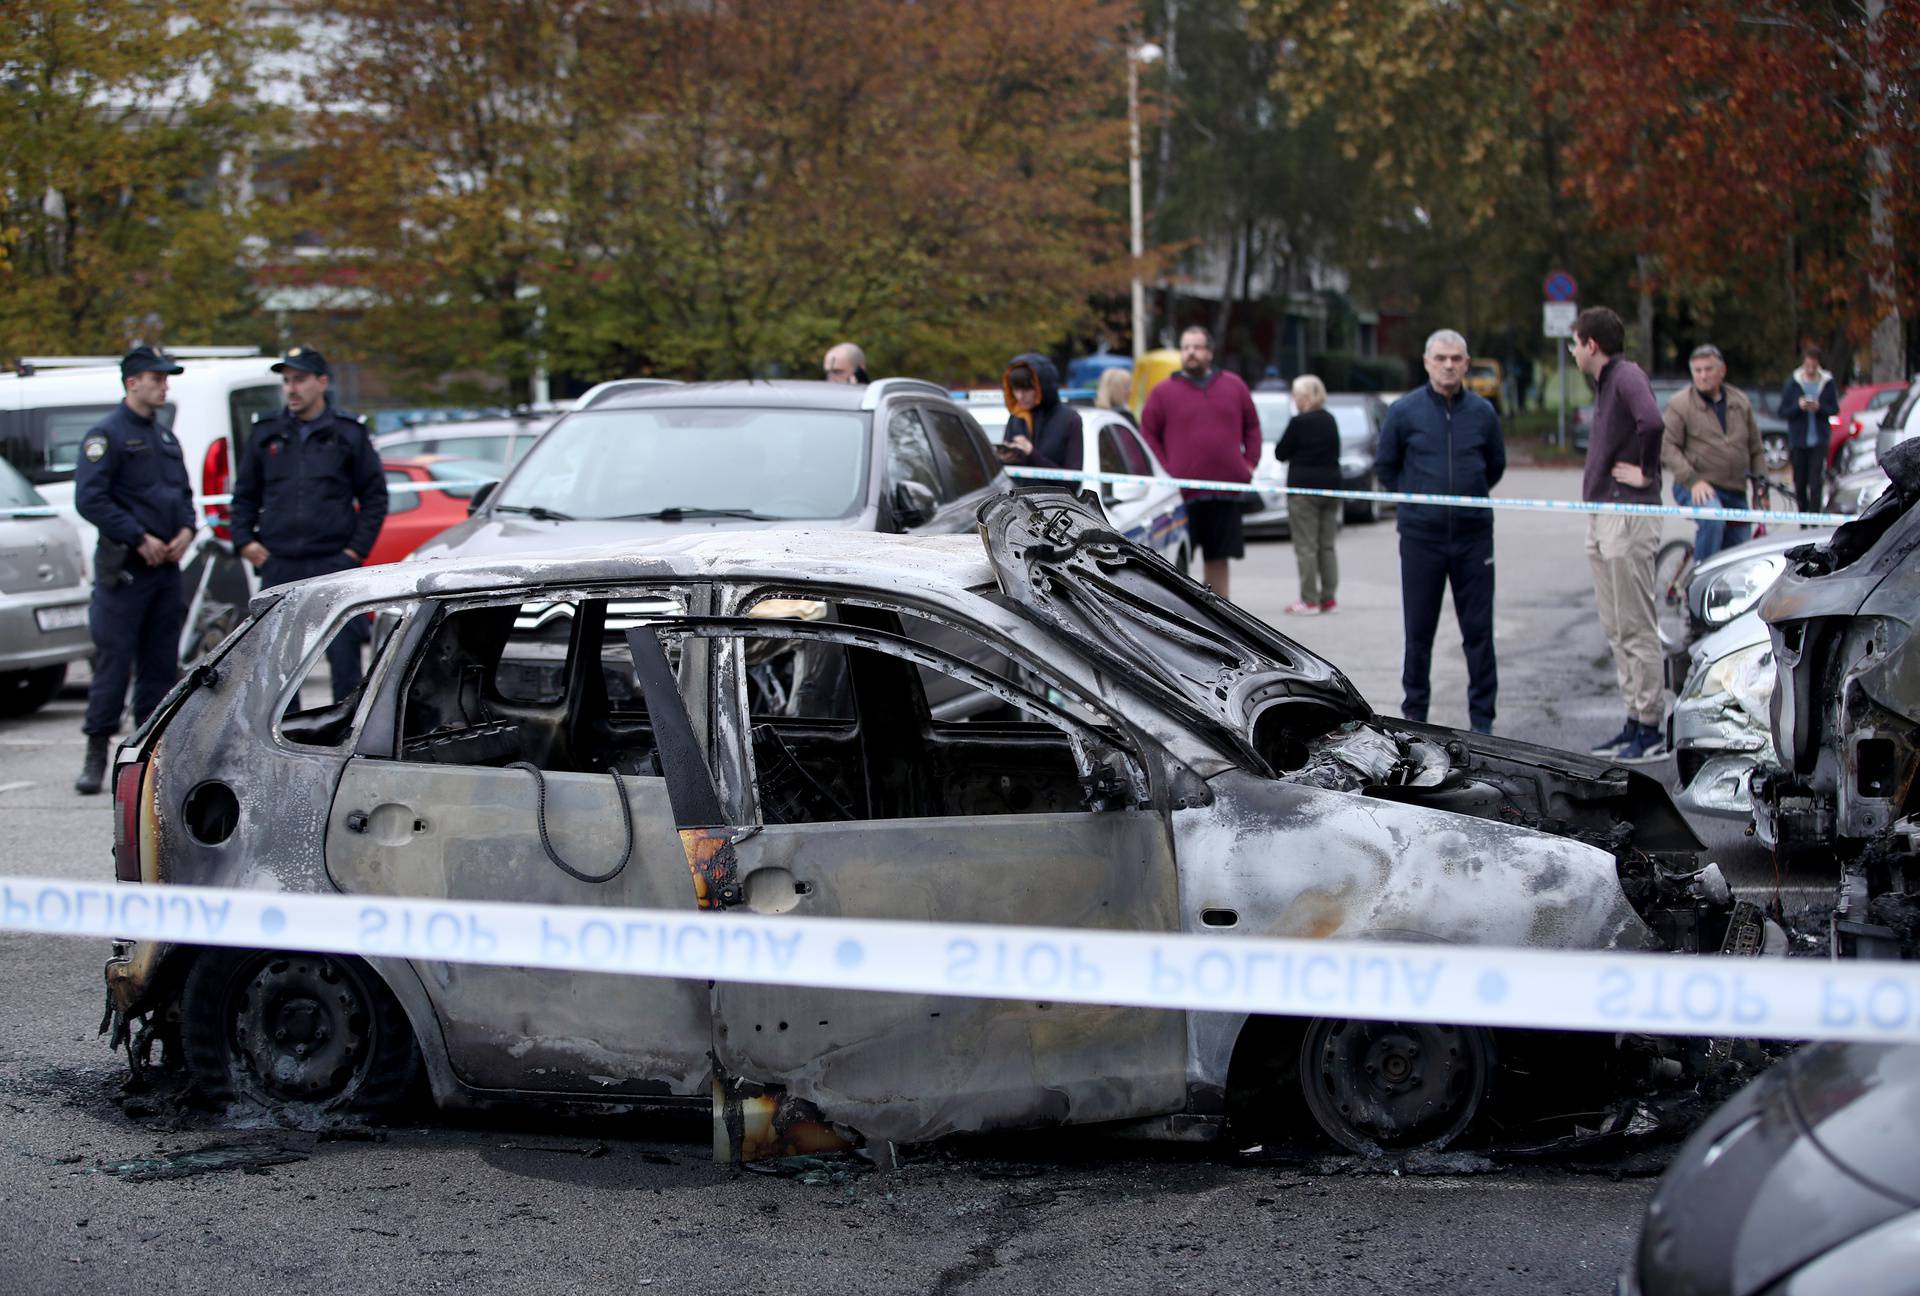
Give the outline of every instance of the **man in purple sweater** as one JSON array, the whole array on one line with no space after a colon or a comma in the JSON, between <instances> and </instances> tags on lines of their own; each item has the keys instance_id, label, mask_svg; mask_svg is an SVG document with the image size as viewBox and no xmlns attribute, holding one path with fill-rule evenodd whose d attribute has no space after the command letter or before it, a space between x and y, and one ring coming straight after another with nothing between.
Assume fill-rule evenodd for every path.
<instances>
[{"instance_id":1,"label":"man in purple sweater","mask_svg":"<svg viewBox=\"0 0 1920 1296\"><path fill-rule=\"evenodd\" d=\"M1662 521L1653 515L1591 514L1586 545L1600 618L1607 634L1628 716L1620 733L1590 750L1626 762L1654 761L1665 757L1662 652L1655 620L1654 569ZM1597 393L1582 484L1582 499L1589 502L1660 504L1663 417L1644 370L1624 356L1624 324L1608 307L1594 307L1581 312L1575 321L1570 352L1577 366L1595 385Z\"/></svg>"},{"instance_id":2,"label":"man in purple sweater","mask_svg":"<svg viewBox=\"0 0 1920 1296\"><path fill-rule=\"evenodd\" d=\"M1209 329L1195 325L1183 331L1180 341L1182 369L1152 389L1142 413L1141 429L1163 465L1172 476L1227 482L1250 483L1262 449L1258 416L1245 383L1234 373L1213 369L1213 342ZM1229 598L1229 560L1245 556L1241 521L1245 492L1183 489L1190 532L1202 551L1204 580L1223 598Z\"/></svg>"}]
</instances>

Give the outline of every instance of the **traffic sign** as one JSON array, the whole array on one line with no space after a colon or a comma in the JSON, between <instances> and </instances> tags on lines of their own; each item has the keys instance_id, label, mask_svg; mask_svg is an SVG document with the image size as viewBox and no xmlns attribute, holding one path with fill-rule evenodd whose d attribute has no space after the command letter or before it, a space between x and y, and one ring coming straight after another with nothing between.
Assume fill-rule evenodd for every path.
<instances>
[{"instance_id":1,"label":"traffic sign","mask_svg":"<svg viewBox=\"0 0 1920 1296\"><path fill-rule=\"evenodd\" d=\"M1559 303L1576 301L1578 293L1577 283L1568 272L1555 270L1546 277L1543 286L1545 301Z\"/></svg>"},{"instance_id":2,"label":"traffic sign","mask_svg":"<svg viewBox=\"0 0 1920 1296\"><path fill-rule=\"evenodd\" d=\"M1569 338L1573 336L1573 326L1578 314L1577 303L1570 301L1548 301L1543 304L1543 336L1550 338Z\"/></svg>"}]
</instances>

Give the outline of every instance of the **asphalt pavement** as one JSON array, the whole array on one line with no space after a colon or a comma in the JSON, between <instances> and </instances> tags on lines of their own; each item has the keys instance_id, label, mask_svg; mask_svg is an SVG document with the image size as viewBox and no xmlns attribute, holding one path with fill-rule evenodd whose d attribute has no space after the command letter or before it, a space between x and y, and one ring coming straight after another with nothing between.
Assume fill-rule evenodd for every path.
<instances>
[{"instance_id":1,"label":"asphalt pavement","mask_svg":"<svg viewBox=\"0 0 1920 1296\"><path fill-rule=\"evenodd\" d=\"M704 1119L544 1116L452 1121L424 1113L400 1128L315 1131L233 1127L121 1089L126 1065L99 1037L104 949L94 942L0 934L0 1271L0 1292L268 1291L691 1292L749 1289L834 1292L1236 1291L1609 1292L1654 1182L1622 1169L1518 1168L1462 1157L1395 1174L1346 1159L1269 1160L1230 1148L1160 1150L1098 1137L1021 1137L933 1150L890 1172L801 1164L782 1177L713 1165ZM1502 513L1497 521L1497 639L1502 682L1497 733L1577 749L1617 728L1621 710L1583 559L1583 516ZM1339 612L1319 618L1281 615L1298 590L1290 546L1256 542L1232 573L1236 600L1342 667L1379 711L1397 711L1401 627L1392 521L1342 531ZM36 717L0 724L0 873L110 878L110 802L74 795L82 700L70 690ZM1435 652L1435 722L1465 725L1465 670L1449 607ZM1771 867L1736 832L1709 825L1715 852L1741 887L1771 889ZM1575 498L1577 472L1514 469L1502 495Z\"/></svg>"}]
</instances>

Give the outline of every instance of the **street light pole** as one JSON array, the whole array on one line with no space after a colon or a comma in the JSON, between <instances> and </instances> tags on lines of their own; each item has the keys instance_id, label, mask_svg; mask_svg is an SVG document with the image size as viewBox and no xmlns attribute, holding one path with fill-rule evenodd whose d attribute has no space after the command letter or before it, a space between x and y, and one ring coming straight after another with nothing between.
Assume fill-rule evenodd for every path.
<instances>
[{"instance_id":1,"label":"street light pole","mask_svg":"<svg viewBox=\"0 0 1920 1296\"><path fill-rule=\"evenodd\" d=\"M1146 328L1145 291L1140 274L1140 264L1144 254L1141 148L1139 112L1139 67L1159 60L1162 52L1157 44L1147 43L1128 48L1129 189L1130 197L1132 273L1131 289L1132 325L1132 354L1136 364L1145 352Z\"/></svg>"}]
</instances>

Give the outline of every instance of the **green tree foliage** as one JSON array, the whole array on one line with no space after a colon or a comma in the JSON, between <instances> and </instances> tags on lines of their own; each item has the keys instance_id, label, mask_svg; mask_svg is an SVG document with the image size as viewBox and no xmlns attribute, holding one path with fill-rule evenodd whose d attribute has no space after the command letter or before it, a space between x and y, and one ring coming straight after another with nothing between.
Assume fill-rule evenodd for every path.
<instances>
[{"instance_id":1,"label":"green tree foliage","mask_svg":"<svg viewBox=\"0 0 1920 1296\"><path fill-rule=\"evenodd\" d=\"M825 346L846 337L864 343L877 371L984 377L1013 352L1056 338L1086 315L1089 293L1125 282L1124 238L1098 196L1122 166L1120 11L1106 0L1033 7L1012 0L834 3L605 4L566 0L346 0L324 6L344 28L320 79L335 106L312 123L311 178L289 213L350 255L352 297L366 303L361 345L402 360L423 377L465 370L509 373L520 388L538 361L588 377L651 371L709 378L816 369Z\"/></svg>"},{"instance_id":2,"label":"green tree foliage","mask_svg":"<svg viewBox=\"0 0 1920 1296\"><path fill-rule=\"evenodd\" d=\"M0 11L0 354L115 352L136 338L177 344L253 340L252 308L239 207L248 148L268 116L250 87L254 60L278 39L275 32L252 21L243 0L182 0L161 10L77 0L37 0Z\"/></svg>"}]
</instances>

